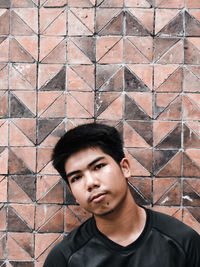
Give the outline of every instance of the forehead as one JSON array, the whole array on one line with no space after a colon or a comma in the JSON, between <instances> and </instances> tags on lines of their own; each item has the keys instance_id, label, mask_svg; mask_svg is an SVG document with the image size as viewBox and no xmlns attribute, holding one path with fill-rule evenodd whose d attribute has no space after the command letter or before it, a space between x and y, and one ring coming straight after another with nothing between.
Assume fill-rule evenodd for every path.
<instances>
[{"instance_id":1,"label":"forehead","mask_svg":"<svg viewBox=\"0 0 200 267\"><path fill-rule=\"evenodd\" d=\"M79 151L73 154L66 160L65 165L65 169L66 173L77 170L81 170L81 169L86 167L89 164L96 159L100 157L104 157L106 159L110 159L111 157L107 154L104 153L100 148L96 147L92 148L87 148Z\"/></svg>"}]
</instances>

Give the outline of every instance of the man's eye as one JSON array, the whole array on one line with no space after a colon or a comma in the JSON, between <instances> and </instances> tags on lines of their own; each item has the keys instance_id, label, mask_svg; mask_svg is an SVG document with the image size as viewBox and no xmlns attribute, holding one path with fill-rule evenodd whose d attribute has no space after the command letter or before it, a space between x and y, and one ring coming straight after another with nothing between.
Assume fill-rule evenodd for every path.
<instances>
[{"instance_id":1,"label":"man's eye","mask_svg":"<svg viewBox=\"0 0 200 267\"><path fill-rule=\"evenodd\" d=\"M105 166L105 164L103 163L99 164L97 164L94 169L97 170L98 170Z\"/></svg>"},{"instance_id":2,"label":"man's eye","mask_svg":"<svg viewBox=\"0 0 200 267\"><path fill-rule=\"evenodd\" d=\"M72 183L76 182L77 181L81 178L81 175L77 175L77 176L72 177L70 181Z\"/></svg>"}]
</instances>

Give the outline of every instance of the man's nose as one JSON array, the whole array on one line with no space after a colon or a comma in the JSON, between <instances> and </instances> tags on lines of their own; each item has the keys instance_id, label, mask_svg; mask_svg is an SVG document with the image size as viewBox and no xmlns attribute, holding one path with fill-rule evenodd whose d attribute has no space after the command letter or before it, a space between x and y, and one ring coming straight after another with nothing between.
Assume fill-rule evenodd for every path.
<instances>
[{"instance_id":1,"label":"man's nose","mask_svg":"<svg viewBox=\"0 0 200 267\"><path fill-rule=\"evenodd\" d=\"M99 187L99 179L96 177L97 176L89 171L86 171L85 174L85 182L87 190L90 191L95 187Z\"/></svg>"}]
</instances>

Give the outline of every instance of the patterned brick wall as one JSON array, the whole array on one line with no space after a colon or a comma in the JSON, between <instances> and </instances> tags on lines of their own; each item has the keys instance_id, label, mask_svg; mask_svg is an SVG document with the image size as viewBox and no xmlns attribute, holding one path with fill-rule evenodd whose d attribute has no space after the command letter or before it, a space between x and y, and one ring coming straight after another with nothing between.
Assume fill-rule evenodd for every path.
<instances>
[{"instance_id":1,"label":"patterned brick wall","mask_svg":"<svg viewBox=\"0 0 200 267\"><path fill-rule=\"evenodd\" d=\"M52 247L62 239L63 233L69 231L86 219L89 215L78 207L68 189L52 167L50 160L52 148L61 135L67 130L79 124L96 120L116 126L124 138L125 151L132 164L132 173L133 193L138 203L172 215L188 224L200 233L200 0L192 0L67 0L0 0L0 266L41 267L46 256Z\"/></svg>"}]
</instances>

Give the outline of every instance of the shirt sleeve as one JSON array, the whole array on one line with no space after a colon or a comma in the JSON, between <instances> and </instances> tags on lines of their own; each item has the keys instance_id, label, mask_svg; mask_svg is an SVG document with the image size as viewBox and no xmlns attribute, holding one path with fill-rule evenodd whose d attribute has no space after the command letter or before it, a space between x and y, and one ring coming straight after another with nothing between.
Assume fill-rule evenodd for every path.
<instances>
[{"instance_id":1,"label":"shirt sleeve","mask_svg":"<svg viewBox=\"0 0 200 267\"><path fill-rule=\"evenodd\" d=\"M189 244L187 255L187 262L186 266L195 267L200 267L200 235L199 235L195 232L192 237Z\"/></svg>"},{"instance_id":2,"label":"shirt sleeve","mask_svg":"<svg viewBox=\"0 0 200 267\"><path fill-rule=\"evenodd\" d=\"M66 267L68 266L65 258L62 252L59 248L60 247L55 246L48 255L44 263L43 267Z\"/></svg>"}]
</instances>

